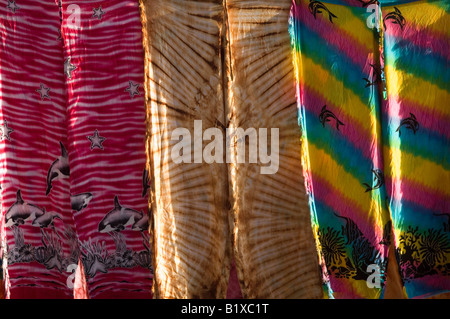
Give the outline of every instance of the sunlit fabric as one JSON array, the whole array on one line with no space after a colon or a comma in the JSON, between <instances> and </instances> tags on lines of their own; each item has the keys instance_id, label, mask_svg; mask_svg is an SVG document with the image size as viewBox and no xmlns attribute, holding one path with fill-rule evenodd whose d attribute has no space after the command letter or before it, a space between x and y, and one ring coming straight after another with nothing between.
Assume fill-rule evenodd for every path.
<instances>
[{"instance_id":1,"label":"sunlit fabric","mask_svg":"<svg viewBox=\"0 0 450 319\"><path fill-rule=\"evenodd\" d=\"M291 12L290 28L298 91L299 123L302 128L302 158L314 232L322 265L325 295L331 298L383 298L388 247L393 238L407 297L423 297L450 290L449 269L450 244L448 224L450 201L449 186L449 93L448 2L438 1L379 4L375 1L329 1L301 0L294 2Z\"/></svg>"},{"instance_id":2,"label":"sunlit fabric","mask_svg":"<svg viewBox=\"0 0 450 319\"><path fill-rule=\"evenodd\" d=\"M142 87L144 80L144 67L141 28L138 1L101 1L101 6L88 1L50 1L16 0L0 6L0 117L1 139L0 147L1 217L2 244L6 274L7 298L152 298L152 277L148 209L149 174L146 165L145 138L146 134L144 93Z\"/></svg>"},{"instance_id":3,"label":"sunlit fabric","mask_svg":"<svg viewBox=\"0 0 450 319\"><path fill-rule=\"evenodd\" d=\"M394 229L398 263L408 298L425 297L450 290L450 99L450 37L450 3L446 1L419 1L401 5L382 6L384 37L384 58L387 95L387 100L383 102L381 122L383 131L386 188L389 200Z\"/></svg>"}]
</instances>

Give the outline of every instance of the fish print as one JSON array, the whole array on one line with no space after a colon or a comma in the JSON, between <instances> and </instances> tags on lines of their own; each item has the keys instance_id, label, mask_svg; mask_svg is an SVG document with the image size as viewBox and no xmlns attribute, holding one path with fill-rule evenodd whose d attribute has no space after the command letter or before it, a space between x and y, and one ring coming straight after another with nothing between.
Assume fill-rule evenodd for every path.
<instances>
[{"instance_id":1,"label":"fish print","mask_svg":"<svg viewBox=\"0 0 450 319\"><path fill-rule=\"evenodd\" d=\"M143 188L142 197L145 197L149 188L150 188L150 183L149 185L150 180L149 175L149 171L146 169L144 169L143 174Z\"/></svg>"},{"instance_id":2,"label":"fish print","mask_svg":"<svg viewBox=\"0 0 450 319\"><path fill-rule=\"evenodd\" d=\"M406 22L400 11L397 7L394 7L394 11L387 14L386 15L384 18L383 23L385 31L387 29L386 25L386 21L391 21L391 23L396 24L400 26L400 27L402 31Z\"/></svg>"}]
</instances>

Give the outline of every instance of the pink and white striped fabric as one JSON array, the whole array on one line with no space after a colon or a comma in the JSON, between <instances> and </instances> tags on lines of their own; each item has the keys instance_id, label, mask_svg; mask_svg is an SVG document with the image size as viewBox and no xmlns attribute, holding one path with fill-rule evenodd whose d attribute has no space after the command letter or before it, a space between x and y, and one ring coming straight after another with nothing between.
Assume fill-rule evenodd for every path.
<instances>
[{"instance_id":1,"label":"pink and white striped fabric","mask_svg":"<svg viewBox=\"0 0 450 319\"><path fill-rule=\"evenodd\" d=\"M8 297L13 298L76 298L151 298L152 278L150 242L148 231L148 170L146 166L145 141L146 132L143 84L144 78L144 65L138 2L125 0L96 1L20 0L4 0L0 10L0 128L2 133L0 146L1 220L3 250L7 263ZM79 263L78 273L82 276L77 279L74 272Z\"/></svg>"}]
</instances>

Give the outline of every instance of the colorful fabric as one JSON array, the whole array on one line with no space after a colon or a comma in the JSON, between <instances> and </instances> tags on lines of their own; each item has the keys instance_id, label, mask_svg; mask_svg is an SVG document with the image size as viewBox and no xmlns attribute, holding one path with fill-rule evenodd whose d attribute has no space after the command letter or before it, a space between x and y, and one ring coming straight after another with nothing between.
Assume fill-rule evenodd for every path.
<instances>
[{"instance_id":1,"label":"colorful fabric","mask_svg":"<svg viewBox=\"0 0 450 319\"><path fill-rule=\"evenodd\" d=\"M1 41L0 58L0 126L1 130L0 159L2 242L6 265L8 298L67 298L80 297L80 292L72 289L86 284L89 298L151 298L152 278L148 209L148 190L149 186L145 144L146 131L144 97L142 85L144 81L144 67L139 10L137 1L64 1L7 0L0 8Z\"/></svg>"},{"instance_id":2,"label":"colorful fabric","mask_svg":"<svg viewBox=\"0 0 450 319\"><path fill-rule=\"evenodd\" d=\"M426 297L450 290L450 102L450 1L417 1L410 4L381 6L384 25L384 57L387 92L387 99L383 105L381 123L387 123L383 127L384 154L386 183L394 229L398 261L406 292L409 297Z\"/></svg>"},{"instance_id":3,"label":"colorful fabric","mask_svg":"<svg viewBox=\"0 0 450 319\"><path fill-rule=\"evenodd\" d=\"M448 3L444 1L424 1L402 4L379 5L377 1L329 1L302 0L293 2L290 24L294 61L298 84L299 123L302 128L303 151L302 156L306 186L310 199L311 216L324 277L325 295L332 298L379 298L383 296L388 251L392 229L403 280L408 297L421 297L450 290L449 269L450 245L449 230L445 220L449 215L449 137L448 94L449 82L448 59Z\"/></svg>"}]
</instances>

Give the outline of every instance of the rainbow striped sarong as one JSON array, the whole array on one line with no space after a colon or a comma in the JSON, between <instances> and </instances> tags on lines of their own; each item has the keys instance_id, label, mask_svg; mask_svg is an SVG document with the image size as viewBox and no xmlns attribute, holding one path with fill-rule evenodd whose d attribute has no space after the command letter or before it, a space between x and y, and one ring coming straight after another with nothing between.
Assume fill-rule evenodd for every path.
<instances>
[{"instance_id":1,"label":"rainbow striped sarong","mask_svg":"<svg viewBox=\"0 0 450 319\"><path fill-rule=\"evenodd\" d=\"M290 28L298 92L299 122L302 128L302 158L306 187L309 195L312 223L323 273L325 296L332 298L383 298L388 251L393 239L405 294L410 298L431 296L450 290L450 96L449 47L450 5L448 1L412 1L334 0L329 1L295 0L291 9Z\"/></svg>"}]
</instances>

